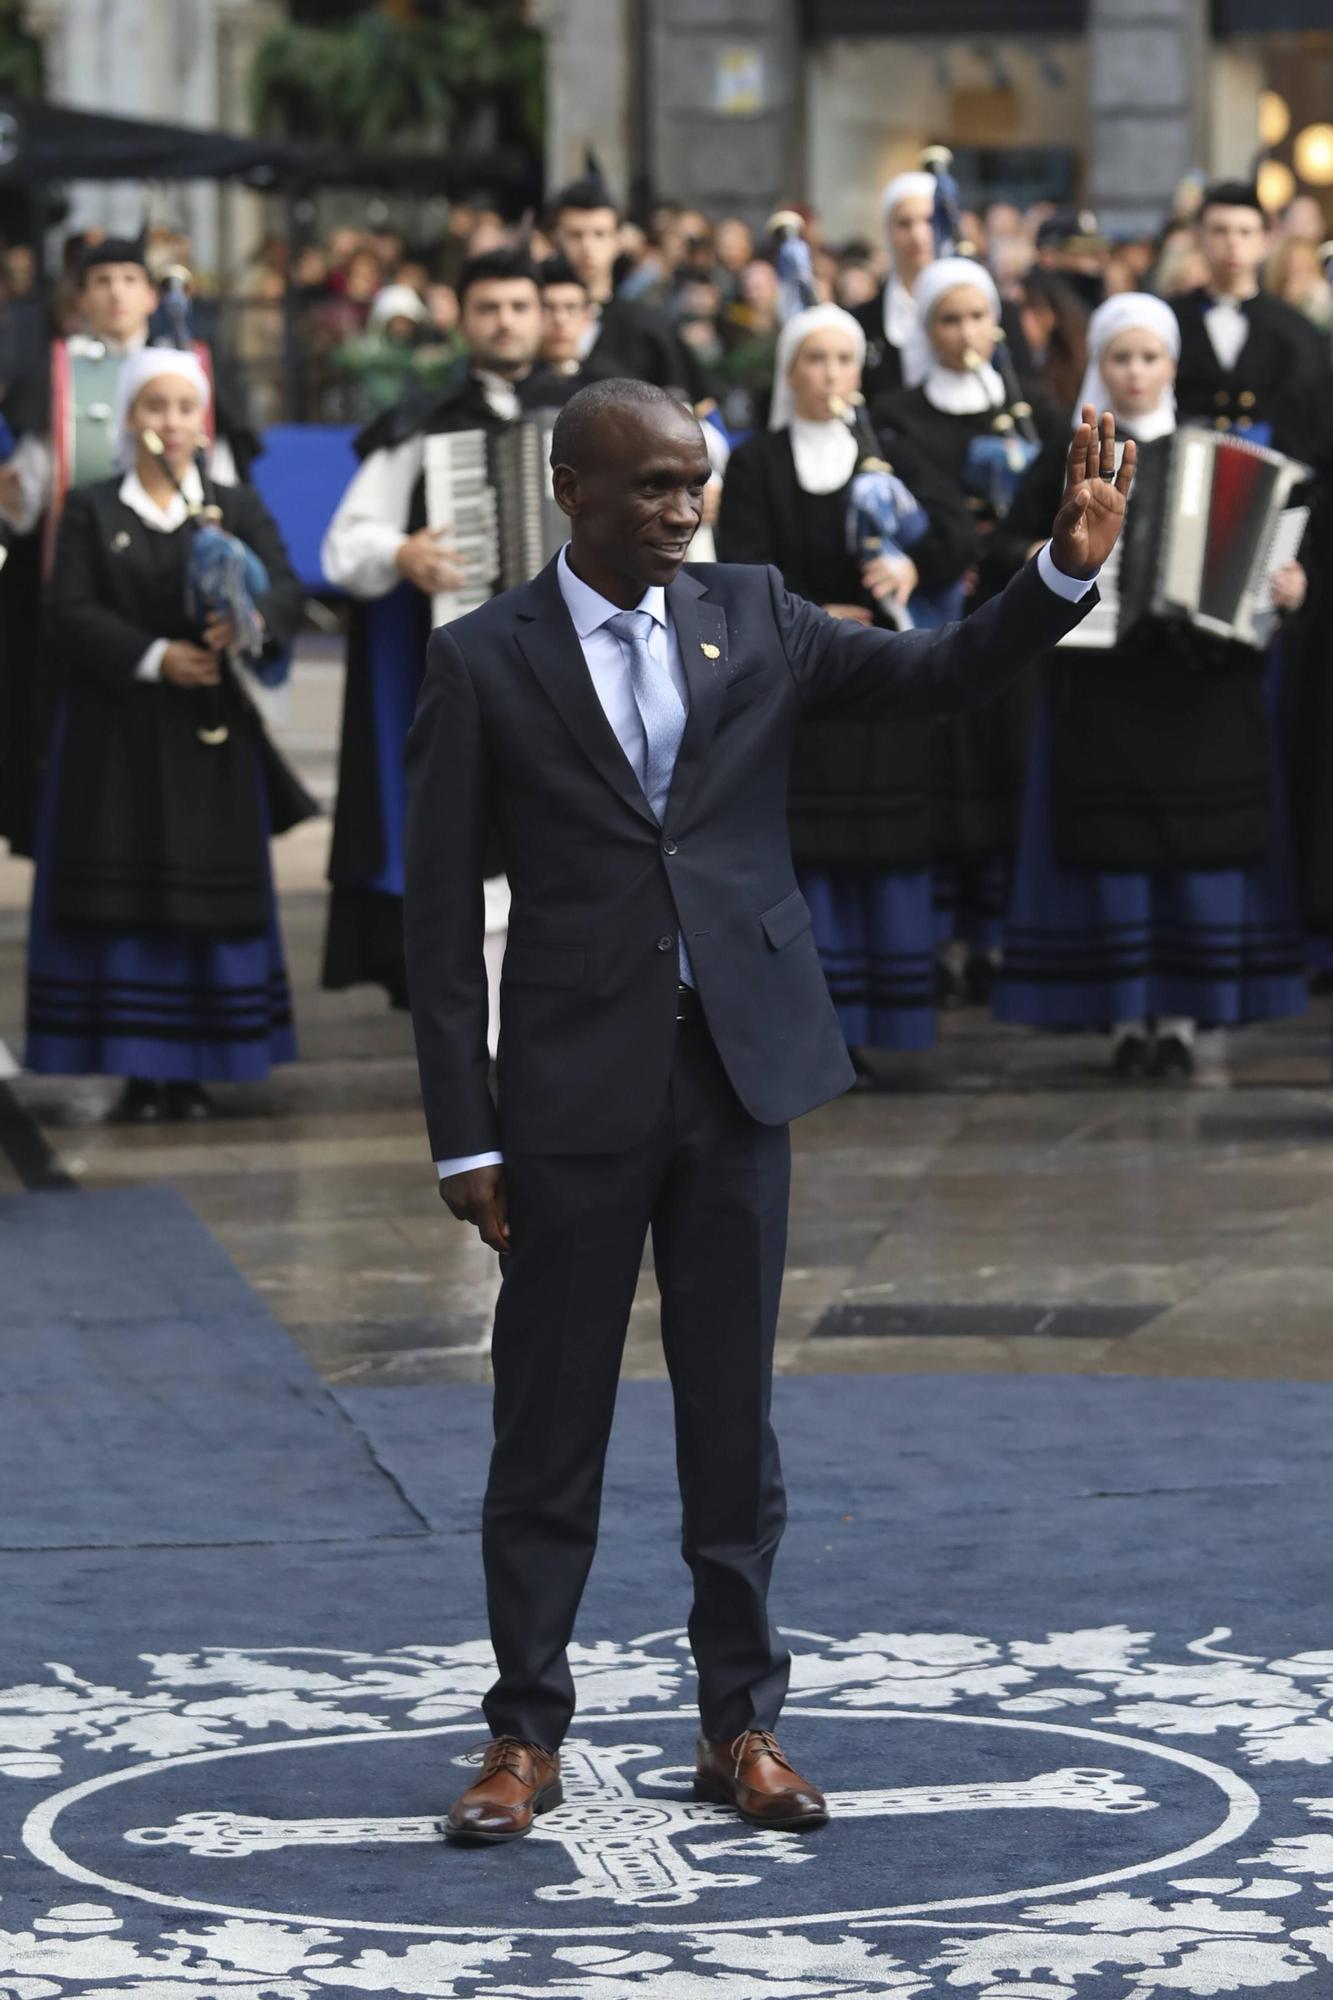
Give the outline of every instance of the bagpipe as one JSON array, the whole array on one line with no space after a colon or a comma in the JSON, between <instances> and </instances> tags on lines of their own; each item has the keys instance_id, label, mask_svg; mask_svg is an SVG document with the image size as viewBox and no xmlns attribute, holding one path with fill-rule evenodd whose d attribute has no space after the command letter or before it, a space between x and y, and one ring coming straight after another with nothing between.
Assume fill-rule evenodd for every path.
<instances>
[{"instance_id":1,"label":"bagpipe","mask_svg":"<svg viewBox=\"0 0 1333 2000\"><path fill-rule=\"evenodd\" d=\"M805 236L805 220L797 210L778 210L769 218L766 228L774 246L774 259L779 281L778 314L782 324L804 310L818 303L810 248Z\"/></svg>"},{"instance_id":2,"label":"bagpipe","mask_svg":"<svg viewBox=\"0 0 1333 2000\"><path fill-rule=\"evenodd\" d=\"M1022 389L1001 328L997 327L997 339L990 361L1003 383L1003 400L995 406L990 431L975 438L969 446L962 475L966 493L979 510L1001 520L1009 510L1022 478L1042 449L1031 406ZM962 237L960 191L952 173L953 155L946 146L937 145L926 148L920 159L921 170L933 174L936 186L932 220L938 257L955 255L975 258L975 246ZM967 367L980 371L985 358L971 351L964 357Z\"/></svg>"},{"instance_id":3,"label":"bagpipe","mask_svg":"<svg viewBox=\"0 0 1333 2000\"><path fill-rule=\"evenodd\" d=\"M1007 514L1024 476L1042 448L1031 406L1023 395L1006 342L1000 332L990 360L1004 387L1003 401L995 407L989 431L974 437L969 444L963 468L963 483L969 499L976 502L978 508L1000 521ZM984 359L970 351L964 357L968 367L980 370Z\"/></svg>"},{"instance_id":4,"label":"bagpipe","mask_svg":"<svg viewBox=\"0 0 1333 2000\"><path fill-rule=\"evenodd\" d=\"M148 429L142 434L145 447L157 458L186 507L192 532L185 590L187 615L202 626L216 618L230 619L235 639L227 651L230 666L242 665L267 689L283 684L291 667L289 650L264 660L265 629L257 603L271 586L265 563L238 537L227 530L207 474L203 451L194 454L204 499L196 503L187 497L156 432ZM159 272L160 306L171 346L199 354L193 333L191 299L192 274L185 265L169 264ZM196 732L201 742L214 747L227 743L230 731L223 717L223 695L220 687L201 690L205 715Z\"/></svg>"},{"instance_id":5,"label":"bagpipe","mask_svg":"<svg viewBox=\"0 0 1333 2000\"><path fill-rule=\"evenodd\" d=\"M858 395L845 404L835 399L832 410L849 424L861 451L849 490L846 531L848 551L864 566L881 557L904 557L919 544L929 529L929 516L907 486L883 457L862 397ZM892 596L876 596L876 604L888 621L899 629L911 629L916 622L906 601Z\"/></svg>"},{"instance_id":6,"label":"bagpipe","mask_svg":"<svg viewBox=\"0 0 1333 2000\"><path fill-rule=\"evenodd\" d=\"M195 456L205 500L190 501L166 456L162 440L153 429L142 432L144 446L158 459L187 509L192 532L185 584L186 614L201 626L218 617L231 620L235 639L228 649L229 664L242 664L267 688L277 687L286 679L290 666L289 650L264 660L265 628L257 604L270 587L268 570L257 554L243 541L223 526L223 517L204 470L201 453ZM201 689L205 717L195 731L201 743L215 747L226 743L231 732L223 716L222 687Z\"/></svg>"}]
</instances>

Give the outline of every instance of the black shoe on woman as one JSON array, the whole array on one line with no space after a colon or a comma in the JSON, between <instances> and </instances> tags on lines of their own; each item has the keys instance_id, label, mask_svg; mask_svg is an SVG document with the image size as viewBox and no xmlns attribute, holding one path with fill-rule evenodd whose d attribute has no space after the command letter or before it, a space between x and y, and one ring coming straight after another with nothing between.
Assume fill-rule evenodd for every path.
<instances>
[{"instance_id":1,"label":"black shoe on woman","mask_svg":"<svg viewBox=\"0 0 1333 2000\"><path fill-rule=\"evenodd\" d=\"M110 1122L130 1124L148 1124L163 1122L169 1114L165 1085L157 1080L130 1077L126 1082L119 1098L109 1114Z\"/></svg>"},{"instance_id":2,"label":"black shoe on woman","mask_svg":"<svg viewBox=\"0 0 1333 2000\"><path fill-rule=\"evenodd\" d=\"M1196 1069L1192 1045L1183 1036L1168 1034L1157 1038L1154 1048L1151 1075L1160 1079L1191 1080Z\"/></svg>"},{"instance_id":3,"label":"black shoe on woman","mask_svg":"<svg viewBox=\"0 0 1333 2000\"><path fill-rule=\"evenodd\" d=\"M1118 1079L1129 1080L1145 1076L1149 1072L1151 1050L1149 1041L1146 1035L1130 1031L1120 1034L1114 1042L1111 1059L1112 1074Z\"/></svg>"},{"instance_id":4,"label":"black shoe on woman","mask_svg":"<svg viewBox=\"0 0 1333 2000\"><path fill-rule=\"evenodd\" d=\"M215 1110L214 1102L204 1087L196 1082L176 1081L166 1086L169 1115L174 1119L189 1122L201 1122L213 1117Z\"/></svg>"}]
</instances>

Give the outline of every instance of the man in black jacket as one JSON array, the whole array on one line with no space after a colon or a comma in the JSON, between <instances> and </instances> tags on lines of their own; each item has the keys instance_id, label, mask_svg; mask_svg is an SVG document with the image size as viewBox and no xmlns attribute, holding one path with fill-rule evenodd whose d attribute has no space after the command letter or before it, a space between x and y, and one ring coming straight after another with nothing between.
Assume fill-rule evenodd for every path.
<instances>
[{"instance_id":1,"label":"man in black jacket","mask_svg":"<svg viewBox=\"0 0 1333 2000\"><path fill-rule=\"evenodd\" d=\"M464 265L459 281L460 325L470 353L433 401L408 397L368 425L354 441L360 464L331 521L320 552L324 574L351 598L337 803L329 873L332 887L322 983L333 991L362 983L381 983L395 1005L406 1005L402 939L402 750L420 682L434 592L470 587L476 596L489 594L489 582L469 575L451 523L428 520L424 480L425 438L431 434L498 430L532 412L563 404L576 383L539 365L542 326L538 273L525 251L503 249L477 256Z\"/></svg>"},{"instance_id":2,"label":"man in black jacket","mask_svg":"<svg viewBox=\"0 0 1333 2000\"><path fill-rule=\"evenodd\" d=\"M715 565L682 570L711 468L698 425L670 396L642 384L613 380L583 388L557 419L552 454L556 495L573 538L539 578L432 635L422 698L409 740L406 922L409 983L429 1133L445 1203L505 1259L493 1347L496 1440L483 1516L483 1552L499 1677L484 1702L492 1737L480 1778L455 1804L445 1825L457 1839L511 1840L560 1799L559 1747L575 1705L566 1651L594 1549L602 1474L625 1332L646 1235L652 1233L676 1423L701 1720L696 1791L766 1828L821 1824L826 1802L787 1762L774 1737L789 1661L767 1618L767 1591L786 1508L768 1403L789 1194L788 1120L846 1090L853 1076L793 872L786 823L787 767L798 721L819 713L877 721L980 704L1079 621L1120 526L1135 450L1113 483L1113 422L1077 430L1053 542L965 625L894 635L833 618L787 593L771 568ZM481 883L487 828L494 813L505 840L513 902L502 988L498 1107L489 1093Z\"/></svg>"},{"instance_id":3,"label":"man in black jacket","mask_svg":"<svg viewBox=\"0 0 1333 2000\"><path fill-rule=\"evenodd\" d=\"M1200 245L1210 268L1209 284L1171 301L1182 330L1176 389L1180 419L1200 420L1243 437L1268 438L1278 449L1301 458L1309 448L1309 407L1330 378L1328 339L1288 303L1260 289L1260 275L1270 244L1267 218L1252 184L1219 183L1206 190L1199 220Z\"/></svg>"},{"instance_id":4,"label":"man in black jacket","mask_svg":"<svg viewBox=\"0 0 1333 2000\"><path fill-rule=\"evenodd\" d=\"M559 191L551 206L551 224L555 242L586 287L596 316L581 358L590 378L631 377L671 389L693 405L705 399L708 389L698 360L663 313L638 301L615 296L614 271L619 252L620 216L599 176L592 175Z\"/></svg>"}]
</instances>

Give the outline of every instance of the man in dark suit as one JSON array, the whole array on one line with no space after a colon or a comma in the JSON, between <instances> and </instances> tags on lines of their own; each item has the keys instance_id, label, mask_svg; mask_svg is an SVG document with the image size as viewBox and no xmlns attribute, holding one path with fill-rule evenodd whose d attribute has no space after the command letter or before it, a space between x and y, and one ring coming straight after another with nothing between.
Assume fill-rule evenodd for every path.
<instances>
[{"instance_id":1,"label":"man in dark suit","mask_svg":"<svg viewBox=\"0 0 1333 2000\"><path fill-rule=\"evenodd\" d=\"M409 984L429 1132L445 1202L504 1258L493 1348L496 1441L483 1514L483 1553L499 1677L483 1704L493 1736L479 1779L454 1805L445 1826L455 1838L510 1840L560 1799L559 1748L575 1705L566 1651L594 1549L603 1469L625 1332L645 1239L651 1229L673 1393L701 1719L697 1790L763 1827L806 1828L827 1817L823 1797L787 1763L774 1737L789 1661L767 1618L767 1591L786 1508L768 1402L788 1203L788 1121L845 1090L854 1078L793 873L786 816L788 762L798 721L817 714L878 722L980 704L1058 640L1094 600L1090 580L1118 536L1135 450L1113 482L1113 421L1077 430L1053 542L965 625L897 635L834 619L786 593L774 569L717 564L682 570L711 468L697 422L664 391L616 379L581 389L557 419L552 450L556 499L571 521L571 542L534 582L433 633L420 705L409 740L406 925ZM498 1106L489 1092L481 874L491 816L499 822L513 898L503 982Z\"/></svg>"},{"instance_id":2,"label":"man in dark suit","mask_svg":"<svg viewBox=\"0 0 1333 2000\"><path fill-rule=\"evenodd\" d=\"M1270 440L1278 449L1303 458L1309 449L1309 408L1329 383L1330 363L1327 337L1287 302L1261 290L1261 272L1270 247L1268 221L1252 183L1217 183L1205 192L1199 220L1200 245L1210 270L1209 284L1170 301L1182 328L1176 388L1181 420L1205 421L1220 430Z\"/></svg>"}]
</instances>

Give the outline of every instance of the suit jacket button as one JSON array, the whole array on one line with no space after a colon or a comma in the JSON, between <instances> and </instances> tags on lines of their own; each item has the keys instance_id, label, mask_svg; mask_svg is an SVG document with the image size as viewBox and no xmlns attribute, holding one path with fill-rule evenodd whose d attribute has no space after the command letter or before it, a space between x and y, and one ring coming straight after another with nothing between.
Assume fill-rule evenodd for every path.
<instances>
[{"instance_id":1,"label":"suit jacket button","mask_svg":"<svg viewBox=\"0 0 1333 2000\"><path fill-rule=\"evenodd\" d=\"M657 945L658 952L665 953L672 951L675 947L675 941L673 937L667 936L658 938Z\"/></svg>"},{"instance_id":2,"label":"suit jacket button","mask_svg":"<svg viewBox=\"0 0 1333 2000\"><path fill-rule=\"evenodd\" d=\"M667 856L674 856L678 851L678 844L673 840L667 840L663 842L662 849L663 853Z\"/></svg>"}]
</instances>

